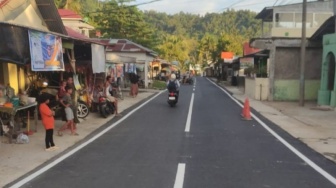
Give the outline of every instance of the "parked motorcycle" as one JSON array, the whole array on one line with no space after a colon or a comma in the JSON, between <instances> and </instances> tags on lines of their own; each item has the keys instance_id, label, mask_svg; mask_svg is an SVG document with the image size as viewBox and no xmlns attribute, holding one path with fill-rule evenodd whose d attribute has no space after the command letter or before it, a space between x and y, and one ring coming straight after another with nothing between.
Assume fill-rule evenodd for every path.
<instances>
[{"instance_id":1,"label":"parked motorcycle","mask_svg":"<svg viewBox=\"0 0 336 188\"><path fill-rule=\"evenodd\" d=\"M83 97L85 93L85 90L81 90L80 92L79 90L79 96L77 100L77 117L80 118L84 118L88 116L90 112L89 107L86 102L85 103Z\"/></svg>"},{"instance_id":2,"label":"parked motorcycle","mask_svg":"<svg viewBox=\"0 0 336 188\"><path fill-rule=\"evenodd\" d=\"M115 110L115 107L113 102L112 102L106 97L102 94L102 91L99 95L98 102L98 107L99 111L102 116L102 117L107 118L110 114L114 114Z\"/></svg>"},{"instance_id":3,"label":"parked motorcycle","mask_svg":"<svg viewBox=\"0 0 336 188\"><path fill-rule=\"evenodd\" d=\"M48 94L50 95L49 99L50 97L49 107L55 111L55 117L61 117L63 113L64 109L61 105L59 101L59 100L56 99L57 91L56 89L45 88L41 90L41 93ZM77 117L80 118L84 118L88 116L90 112L89 107L86 102L85 103L81 97L84 93L84 91L80 91L79 93L80 97L78 97L77 102Z\"/></svg>"},{"instance_id":4,"label":"parked motorcycle","mask_svg":"<svg viewBox=\"0 0 336 188\"><path fill-rule=\"evenodd\" d=\"M168 92L168 101L167 101L170 106L173 107L177 104L178 100L178 93L176 92Z\"/></svg>"}]
</instances>

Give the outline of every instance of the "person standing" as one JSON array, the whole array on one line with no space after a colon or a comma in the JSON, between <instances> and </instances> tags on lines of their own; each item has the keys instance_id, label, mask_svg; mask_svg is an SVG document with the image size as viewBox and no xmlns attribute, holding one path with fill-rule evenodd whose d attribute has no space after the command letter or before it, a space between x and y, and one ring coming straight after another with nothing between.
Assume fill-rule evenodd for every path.
<instances>
[{"instance_id":1,"label":"person standing","mask_svg":"<svg viewBox=\"0 0 336 188\"><path fill-rule=\"evenodd\" d=\"M77 123L81 123L80 122L77 115L77 98L76 89L74 84L73 77L69 76L67 80L67 86L71 88L72 88L72 92L71 96L72 102L72 108L74 116L74 124L73 126L75 130L77 126ZM70 128L69 126L68 128Z\"/></svg>"},{"instance_id":2,"label":"person standing","mask_svg":"<svg viewBox=\"0 0 336 188\"><path fill-rule=\"evenodd\" d=\"M41 103L39 107L39 111L41 115L42 123L45 128L46 132L45 139L45 147L46 145L45 151L52 151L58 149L58 148L54 143L53 139L54 125L54 111L53 111L49 108L47 104L49 103L49 98L46 94L42 94L40 100Z\"/></svg>"},{"instance_id":3,"label":"person standing","mask_svg":"<svg viewBox=\"0 0 336 188\"><path fill-rule=\"evenodd\" d=\"M130 73L130 81L131 83L130 96L135 97L137 96L138 92L138 80L139 80L138 76L134 73Z\"/></svg>"},{"instance_id":4,"label":"person standing","mask_svg":"<svg viewBox=\"0 0 336 188\"><path fill-rule=\"evenodd\" d=\"M66 118L67 122L58 130L58 135L61 136L64 134L62 132L69 127L70 127L71 132L71 136L72 135L78 136L78 132L77 134L74 127L74 114L72 108L73 110L73 102L71 98L71 95L73 91L72 87L66 86L66 93L60 101L60 102L64 107Z\"/></svg>"},{"instance_id":5,"label":"person standing","mask_svg":"<svg viewBox=\"0 0 336 188\"><path fill-rule=\"evenodd\" d=\"M62 99L63 97L66 93L65 87L67 86L67 80L62 80L61 83L60 87L58 91L57 97L59 98L57 99Z\"/></svg>"}]
</instances>

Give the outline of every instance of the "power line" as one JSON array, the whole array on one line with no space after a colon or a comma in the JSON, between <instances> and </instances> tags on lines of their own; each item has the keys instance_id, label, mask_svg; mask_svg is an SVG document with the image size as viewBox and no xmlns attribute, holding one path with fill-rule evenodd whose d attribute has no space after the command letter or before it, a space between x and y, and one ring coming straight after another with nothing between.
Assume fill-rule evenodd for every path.
<instances>
[{"instance_id":1,"label":"power line","mask_svg":"<svg viewBox=\"0 0 336 188\"><path fill-rule=\"evenodd\" d=\"M246 1L248 0L243 0L238 2L237 2L229 6L223 8L220 10L225 10L231 8L240 7L244 7L247 6L245 7L249 8L251 7L247 7L248 6L260 4L265 4L269 3L269 0L265 1L267 0L260 2L252 3L248 4L238 5L245 1Z\"/></svg>"},{"instance_id":2,"label":"power line","mask_svg":"<svg viewBox=\"0 0 336 188\"><path fill-rule=\"evenodd\" d=\"M140 3L139 4L129 5L129 7L139 6L153 3L160 1L163 1L161 0L152 0L152 1Z\"/></svg>"},{"instance_id":3,"label":"power line","mask_svg":"<svg viewBox=\"0 0 336 188\"><path fill-rule=\"evenodd\" d=\"M275 6L278 1L279 0L276 0L274 4L272 5Z\"/></svg>"},{"instance_id":4,"label":"power line","mask_svg":"<svg viewBox=\"0 0 336 188\"><path fill-rule=\"evenodd\" d=\"M224 8L223 9L223 10L231 8L236 5L242 2L247 1L245 0L241 0L243 1L238 1Z\"/></svg>"}]
</instances>

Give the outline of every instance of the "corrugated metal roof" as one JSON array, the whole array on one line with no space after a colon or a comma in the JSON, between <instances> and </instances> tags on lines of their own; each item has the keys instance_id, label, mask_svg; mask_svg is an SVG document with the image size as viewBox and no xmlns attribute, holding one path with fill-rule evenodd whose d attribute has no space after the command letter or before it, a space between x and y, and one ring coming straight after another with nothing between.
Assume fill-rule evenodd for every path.
<instances>
[{"instance_id":1,"label":"corrugated metal roof","mask_svg":"<svg viewBox=\"0 0 336 188\"><path fill-rule=\"evenodd\" d=\"M59 33L65 35L67 35L67 32L64 26L60 16L56 7L53 0L35 0L38 8L44 20L47 25L48 29L53 32Z\"/></svg>"},{"instance_id":2,"label":"corrugated metal roof","mask_svg":"<svg viewBox=\"0 0 336 188\"><path fill-rule=\"evenodd\" d=\"M59 15L62 17L60 18L71 19L82 19L82 17L78 14L71 10L65 9L58 9Z\"/></svg>"},{"instance_id":3,"label":"corrugated metal roof","mask_svg":"<svg viewBox=\"0 0 336 188\"><path fill-rule=\"evenodd\" d=\"M108 46L107 47L107 51L120 52L130 52L132 53L137 52L141 52L148 53L154 56L158 55L156 53L156 52L139 44L133 42L126 39L110 39L110 42ZM107 40L105 39L100 39L103 40Z\"/></svg>"},{"instance_id":4,"label":"corrugated metal roof","mask_svg":"<svg viewBox=\"0 0 336 188\"><path fill-rule=\"evenodd\" d=\"M67 27L65 26L67 32L69 37L70 37L75 40L85 42L93 43L103 45L105 46L106 44L98 40L95 40L88 37L74 30L69 27Z\"/></svg>"}]
</instances>

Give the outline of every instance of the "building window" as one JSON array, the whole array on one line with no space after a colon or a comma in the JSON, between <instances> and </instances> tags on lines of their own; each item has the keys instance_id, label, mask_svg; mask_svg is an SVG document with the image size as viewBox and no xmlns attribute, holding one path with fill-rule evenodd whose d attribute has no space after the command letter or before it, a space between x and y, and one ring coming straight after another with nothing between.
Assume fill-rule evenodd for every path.
<instances>
[{"instance_id":1,"label":"building window","mask_svg":"<svg viewBox=\"0 0 336 188\"><path fill-rule=\"evenodd\" d=\"M302 28L302 13L296 13L292 12L294 13L276 13L275 16L275 27L280 28ZM328 18L332 16L332 13L307 13L306 23L306 27L309 28L319 28Z\"/></svg>"},{"instance_id":2,"label":"building window","mask_svg":"<svg viewBox=\"0 0 336 188\"><path fill-rule=\"evenodd\" d=\"M276 13L275 15L276 21L275 19L276 25L275 23L276 27L281 28L294 28L294 13Z\"/></svg>"},{"instance_id":3,"label":"building window","mask_svg":"<svg viewBox=\"0 0 336 188\"><path fill-rule=\"evenodd\" d=\"M294 16L295 24L295 28L302 28L302 13L295 13L295 18ZM307 28L311 28L313 27L314 17L314 13L307 13L306 22L306 26Z\"/></svg>"}]
</instances>

